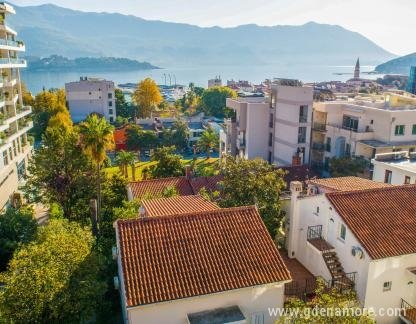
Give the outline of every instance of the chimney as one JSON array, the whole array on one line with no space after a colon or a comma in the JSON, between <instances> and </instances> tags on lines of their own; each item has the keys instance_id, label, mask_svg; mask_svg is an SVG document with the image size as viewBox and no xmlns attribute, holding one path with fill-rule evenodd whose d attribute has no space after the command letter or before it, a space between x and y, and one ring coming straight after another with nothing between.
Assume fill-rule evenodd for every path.
<instances>
[{"instance_id":1,"label":"chimney","mask_svg":"<svg viewBox=\"0 0 416 324\"><path fill-rule=\"evenodd\" d=\"M300 232L298 226L299 228L299 197L303 190L303 186L301 182L297 181L292 181L290 184L291 198L289 214L289 228L287 240L287 249L289 258L295 258L297 248L297 244L299 237Z\"/></svg>"},{"instance_id":2,"label":"chimney","mask_svg":"<svg viewBox=\"0 0 416 324\"><path fill-rule=\"evenodd\" d=\"M140 206L139 211L139 218L144 218L148 215L146 215L146 211L144 207L142 206Z\"/></svg>"},{"instance_id":3,"label":"chimney","mask_svg":"<svg viewBox=\"0 0 416 324\"><path fill-rule=\"evenodd\" d=\"M188 180L191 179L192 176L191 167L190 165L186 165L185 168L185 176Z\"/></svg>"}]
</instances>

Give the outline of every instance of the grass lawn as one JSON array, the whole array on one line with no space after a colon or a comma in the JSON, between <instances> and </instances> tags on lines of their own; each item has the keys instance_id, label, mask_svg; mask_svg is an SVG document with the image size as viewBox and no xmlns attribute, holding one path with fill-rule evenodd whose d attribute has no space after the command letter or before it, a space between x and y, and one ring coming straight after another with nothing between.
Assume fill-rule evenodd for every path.
<instances>
[{"instance_id":1,"label":"grass lawn","mask_svg":"<svg viewBox=\"0 0 416 324\"><path fill-rule=\"evenodd\" d=\"M148 161L150 162L137 162L136 164L135 177L136 181L141 180L142 180L142 173L143 169L147 167L148 168L157 164L157 162L152 162ZM196 161L196 166L203 168L208 168L206 167L214 166L215 164L218 160L218 158L212 158L208 159L204 158L198 158ZM120 169L117 165L113 167L105 168L104 172L105 171L107 175L120 174ZM133 180L132 173L132 169L129 165L128 170L128 180ZM192 159L189 159L185 160L181 160L181 161L184 166L192 163Z\"/></svg>"}]
</instances>

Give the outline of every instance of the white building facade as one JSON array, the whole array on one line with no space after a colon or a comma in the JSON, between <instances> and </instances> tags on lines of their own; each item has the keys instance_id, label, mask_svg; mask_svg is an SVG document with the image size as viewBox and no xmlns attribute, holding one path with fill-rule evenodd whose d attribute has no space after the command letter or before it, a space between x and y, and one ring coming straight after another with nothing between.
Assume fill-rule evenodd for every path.
<instances>
[{"instance_id":1,"label":"white building facade","mask_svg":"<svg viewBox=\"0 0 416 324\"><path fill-rule=\"evenodd\" d=\"M377 213L377 207L373 207L372 195L379 195L381 200L389 200L385 197L411 195L416 197L416 187L404 189L394 187L374 189L374 194L369 193L369 190L350 192L325 193L325 189L309 186L306 195L300 182L291 182L291 193L292 191L289 226L289 235L287 243L289 257L295 258L316 276L320 276L338 286L352 280L360 302L365 309L375 309L377 323L397 323L404 314L399 311L405 304L410 309L416 310L416 273L415 269L416 261L416 247L411 241L412 229L416 222L416 212L411 216L412 211L407 210L407 216L402 216L402 222L411 223L408 233L404 232L401 236L405 237L406 243L396 243L399 238L398 233L403 232L400 224L396 224L392 219L399 215L391 210L391 220L385 220L383 215ZM333 201L340 200L349 195L356 205L362 204L363 216L368 209L374 216L353 219L355 211L350 214L342 209ZM364 231L374 231L373 238L374 244L366 240ZM332 267L335 262L340 274L337 280ZM384 232L379 229L383 222L391 222ZM366 221L374 217L374 228ZM331 263L327 261L330 254L334 255L331 259ZM392 309L393 314L387 314L388 308ZM362 232L359 227L364 228Z\"/></svg>"},{"instance_id":2,"label":"white building facade","mask_svg":"<svg viewBox=\"0 0 416 324\"><path fill-rule=\"evenodd\" d=\"M377 154L372 161L373 167L373 179L374 181L387 183L395 185L412 184L416 184L416 153L414 152L402 151L400 152Z\"/></svg>"},{"instance_id":3,"label":"white building facade","mask_svg":"<svg viewBox=\"0 0 416 324\"><path fill-rule=\"evenodd\" d=\"M235 117L226 121L225 129L220 135L220 154L230 154L248 159L261 158L273 164L281 166L301 165L309 163L311 129L312 121L312 110L313 88L297 85L272 85L270 97L248 97L233 99L227 99L227 106L235 111Z\"/></svg>"},{"instance_id":4,"label":"white building facade","mask_svg":"<svg viewBox=\"0 0 416 324\"><path fill-rule=\"evenodd\" d=\"M23 102L20 75L20 68L25 68L27 64L25 60L19 58L18 55L25 51L25 46L22 41L16 40L17 33L7 25L6 21L8 15L15 14L14 8L6 3L0 3L0 66L2 77L0 80L0 190L0 209L6 207L11 203L18 205L21 198L20 194L16 196L12 195L18 190L19 185L23 184L30 155L33 147L29 140L27 133L33 127L33 123L30 119L30 115L32 111L31 107L24 106Z\"/></svg>"},{"instance_id":5,"label":"white building facade","mask_svg":"<svg viewBox=\"0 0 416 324\"><path fill-rule=\"evenodd\" d=\"M65 85L67 104L72 120L76 123L83 121L91 114L95 113L100 115L110 122L114 122L116 119L115 94L115 89L114 82L96 78L81 77L80 81L67 83Z\"/></svg>"}]
</instances>

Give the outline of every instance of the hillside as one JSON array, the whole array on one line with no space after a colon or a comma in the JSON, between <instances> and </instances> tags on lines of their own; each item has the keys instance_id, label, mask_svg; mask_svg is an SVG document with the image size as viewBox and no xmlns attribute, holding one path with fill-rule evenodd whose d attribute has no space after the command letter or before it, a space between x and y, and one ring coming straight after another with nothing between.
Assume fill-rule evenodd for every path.
<instances>
[{"instance_id":1,"label":"hillside","mask_svg":"<svg viewBox=\"0 0 416 324\"><path fill-rule=\"evenodd\" d=\"M416 53L413 53L408 55L393 59L385 63L379 65L374 69L377 71L381 73L399 74L403 74L408 75L410 71L410 67L412 66L416 66Z\"/></svg>"},{"instance_id":2,"label":"hillside","mask_svg":"<svg viewBox=\"0 0 416 324\"><path fill-rule=\"evenodd\" d=\"M48 71L50 72L55 71L59 72L72 71L121 71L144 70L156 69L158 68L146 62L140 62L133 60L122 58L105 57L95 58L88 57L72 59L69 59L65 57L56 55L51 56L46 58L28 57L28 71Z\"/></svg>"},{"instance_id":3,"label":"hillside","mask_svg":"<svg viewBox=\"0 0 416 324\"><path fill-rule=\"evenodd\" d=\"M84 12L67 9L53 5L41 5L24 7L15 6L17 14L10 19L10 25L19 32L19 36L27 45L28 55L43 57L56 54L71 58L92 56L123 57L152 63L159 66L220 65L246 65L280 63L292 64L296 63L325 64L352 64L358 56L368 64L378 64L394 57L394 56L360 34L349 31L339 26L313 23L308 23L301 26L283 26L265 27L254 25L246 25L233 28L223 28L217 27L205 28L184 24L145 20L137 17L118 14Z\"/></svg>"}]
</instances>

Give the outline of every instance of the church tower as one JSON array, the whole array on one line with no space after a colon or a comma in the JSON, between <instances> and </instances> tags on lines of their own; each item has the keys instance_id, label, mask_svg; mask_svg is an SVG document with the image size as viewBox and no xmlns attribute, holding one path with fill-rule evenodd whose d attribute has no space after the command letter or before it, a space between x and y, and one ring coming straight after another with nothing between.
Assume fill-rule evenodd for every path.
<instances>
[{"instance_id":1,"label":"church tower","mask_svg":"<svg viewBox=\"0 0 416 324\"><path fill-rule=\"evenodd\" d=\"M355 66L354 75L354 79L359 79L360 77L360 65L359 58L358 58Z\"/></svg>"}]
</instances>

